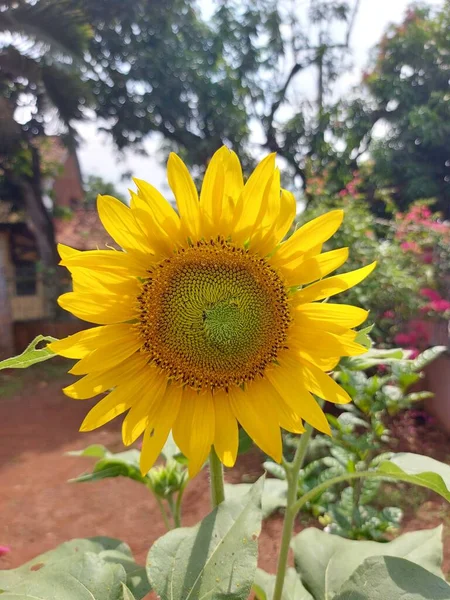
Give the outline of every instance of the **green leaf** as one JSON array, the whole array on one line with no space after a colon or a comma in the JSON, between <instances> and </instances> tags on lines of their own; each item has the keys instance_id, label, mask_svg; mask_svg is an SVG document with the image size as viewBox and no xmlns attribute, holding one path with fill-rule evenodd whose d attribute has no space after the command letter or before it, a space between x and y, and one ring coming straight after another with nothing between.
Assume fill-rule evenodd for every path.
<instances>
[{"instance_id":1,"label":"green leaf","mask_svg":"<svg viewBox=\"0 0 450 600\"><path fill-rule=\"evenodd\" d=\"M136 600L136 598L125 584L122 584L123 588L123 600Z\"/></svg>"},{"instance_id":2,"label":"green leaf","mask_svg":"<svg viewBox=\"0 0 450 600\"><path fill-rule=\"evenodd\" d=\"M109 452L105 446L98 444L93 444L80 451L68 451L66 454L70 456L94 457L98 458L102 458L106 456Z\"/></svg>"},{"instance_id":3,"label":"green leaf","mask_svg":"<svg viewBox=\"0 0 450 600\"><path fill-rule=\"evenodd\" d=\"M31 573L24 579L19 581L2 595L3 600L60 600L64 597L64 600L123 600L123 589L122 585L126 580L125 569L119 564L111 564L104 561L99 555L89 552L82 555L80 559L75 561L67 559L53 566L48 566Z\"/></svg>"},{"instance_id":4,"label":"green leaf","mask_svg":"<svg viewBox=\"0 0 450 600\"><path fill-rule=\"evenodd\" d=\"M39 335L34 339L20 355L6 359L7 360L0 361L0 370L8 368L27 368L32 365L49 359L57 355L54 353L45 346L42 348L36 348L42 342L50 343L57 340L54 337Z\"/></svg>"},{"instance_id":5,"label":"green leaf","mask_svg":"<svg viewBox=\"0 0 450 600\"><path fill-rule=\"evenodd\" d=\"M350 540L326 533L314 528L306 529L293 538L291 545L294 551L295 567L305 586L313 595L315 600L331 600L339 591L342 585L363 562L367 558L373 556L396 556L405 558L425 568L438 576L442 577L441 565L443 552L441 539L442 533L442 526L432 529L405 533L389 543ZM380 600L388 599L380 595Z\"/></svg>"},{"instance_id":6,"label":"green leaf","mask_svg":"<svg viewBox=\"0 0 450 600\"><path fill-rule=\"evenodd\" d=\"M432 458L412 453L399 453L393 455L389 461L383 462L376 468L381 475L386 474L393 478L431 489L450 502L450 466Z\"/></svg>"},{"instance_id":7,"label":"green leaf","mask_svg":"<svg viewBox=\"0 0 450 600\"><path fill-rule=\"evenodd\" d=\"M378 365L391 364L397 363L406 359L406 353L401 349L390 349L388 350L371 348L368 352L360 356L347 358L345 360L345 367L353 371L365 370Z\"/></svg>"},{"instance_id":8,"label":"green leaf","mask_svg":"<svg viewBox=\"0 0 450 600\"><path fill-rule=\"evenodd\" d=\"M366 559L354 572L348 581L344 583L340 591L332 600L377 600L392 599L411 600L450 600L450 587L444 580L411 561L402 558L390 556L375 556Z\"/></svg>"},{"instance_id":9,"label":"green leaf","mask_svg":"<svg viewBox=\"0 0 450 600\"><path fill-rule=\"evenodd\" d=\"M147 485L149 481L147 477L142 475L140 469L140 450L133 449L118 453L111 453L104 447L100 445L92 445L84 450L77 452L70 452L71 455L82 456L93 456L101 458L94 465L92 472L86 473L68 481L73 482L89 482L101 480L107 478L122 476Z\"/></svg>"},{"instance_id":10,"label":"green leaf","mask_svg":"<svg viewBox=\"0 0 450 600\"><path fill-rule=\"evenodd\" d=\"M286 572L281 600L315 600L305 588L294 568L288 568ZM267 573L260 569L257 569L253 589L255 595L258 600L272 600L275 587L276 576Z\"/></svg>"},{"instance_id":11,"label":"green leaf","mask_svg":"<svg viewBox=\"0 0 450 600\"><path fill-rule=\"evenodd\" d=\"M250 592L257 564L257 539L260 533L262 516L260 506L264 480L261 478L244 497L224 501L195 527L177 529L170 532L158 540L150 550L147 562L147 573L151 584L161 600L197 600L209 598L236 600L246 600Z\"/></svg>"},{"instance_id":12,"label":"green leaf","mask_svg":"<svg viewBox=\"0 0 450 600\"><path fill-rule=\"evenodd\" d=\"M423 370L425 366L429 364L442 354L447 351L447 346L436 346L426 350L418 356L412 361L413 371L419 371Z\"/></svg>"},{"instance_id":13,"label":"green leaf","mask_svg":"<svg viewBox=\"0 0 450 600\"><path fill-rule=\"evenodd\" d=\"M374 326L374 324L371 325L366 327L358 331L356 337L354 341L359 344L365 347L369 350L372 347L373 343L371 339L369 334L370 334Z\"/></svg>"},{"instance_id":14,"label":"green leaf","mask_svg":"<svg viewBox=\"0 0 450 600\"><path fill-rule=\"evenodd\" d=\"M151 589L144 568L135 563L128 545L116 539L103 537L85 539L75 539L64 543L15 569L0 571L0 590L6 590L11 593L23 589L30 590L37 593L41 586L53 585L53 579L56 587L62 576L61 585L69 578L76 577L76 565L81 562L80 573L85 568L92 571L92 580L93 584L98 580L103 582L114 574L120 574L114 584L114 590L120 590L112 597L99 595L93 597L110 600L122 600L122 589L120 584L124 583L134 595L136 600L143 598ZM72 596L62 595L58 599L72 600ZM43 596L44 600L53 600L53 596ZM84 596L73 596L75 600L84 599ZM80 580L90 589L84 580L80 574Z\"/></svg>"},{"instance_id":15,"label":"green leaf","mask_svg":"<svg viewBox=\"0 0 450 600\"><path fill-rule=\"evenodd\" d=\"M285 508L287 504L287 484L285 480L271 479L266 479L264 485L262 496L262 515L263 519L267 518L273 513L280 508ZM235 498L242 498L249 492L253 484L241 483L243 484L225 484L225 497L230 499Z\"/></svg>"},{"instance_id":16,"label":"green leaf","mask_svg":"<svg viewBox=\"0 0 450 600\"><path fill-rule=\"evenodd\" d=\"M286 472L283 466L274 462L270 460L263 462L263 466L266 471L273 476L279 479L284 480L286 479Z\"/></svg>"}]
</instances>

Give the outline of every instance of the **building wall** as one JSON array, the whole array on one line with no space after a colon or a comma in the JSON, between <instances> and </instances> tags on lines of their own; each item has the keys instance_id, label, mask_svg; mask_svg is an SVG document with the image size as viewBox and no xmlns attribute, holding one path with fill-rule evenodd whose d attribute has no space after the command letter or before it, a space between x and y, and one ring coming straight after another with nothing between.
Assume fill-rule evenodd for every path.
<instances>
[{"instance_id":1,"label":"building wall","mask_svg":"<svg viewBox=\"0 0 450 600\"><path fill-rule=\"evenodd\" d=\"M7 231L0 231L0 359L6 358L14 354L14 343L13 326L11 308L9 297L8 278L9 248L9 237Z\"/></svg>"},{"instance_id":2,"label":"building wall","mask_svg":"<svg viewBox=\"0 0 450 600\"><path fill-rule=\"evenodd\" d=\"M56 179L53 186L54 200L56 205L62 207L75 208L81 205L84 199L84 192L82 186L81 176L77 159L74 154L69 154L69 155L64 164L61 175Z\"/></svg>"},{"instance_id":3,"label":"building wall","mask_svg":"<svg viewBox=\"0 0 450 600\"><path fill-rule=\"evenodd\" d=\"M16 292L16 277L15 266L11 259L10 247L9 232L6 230L0 233L0 267L3 265L5 283L7 292L9 318L13 321L29 321L47 317L46 306L45 292L42 280L38 272L37 281L36 294L27 296L19 296ZM0 314L2 309L0 305Z\"/></svg>"}]
</instances>

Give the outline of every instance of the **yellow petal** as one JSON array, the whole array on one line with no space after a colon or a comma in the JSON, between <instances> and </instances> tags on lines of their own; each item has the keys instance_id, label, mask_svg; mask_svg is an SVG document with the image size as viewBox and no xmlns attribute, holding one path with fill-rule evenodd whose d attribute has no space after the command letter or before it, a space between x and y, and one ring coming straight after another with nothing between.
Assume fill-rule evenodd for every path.
<instances>
[{"instance_id":1,"label":"yellow petal","mask_svg":"<svg viewBox=\"0 0 450 600\"><path fill-rule=\"evenodd\" d=\"M367 277L375 269L376 261L369 265L353 271L331 277L315 283L297 292L293 299L293 304L296 305L319 300L333 296L355 286Z\"/></svg>"},{"instance_id":2,"label":"yellow petal","mask_svg":"<svg viewBox=\"0 0 450 600\"><path fill-rule=\"evenodd\" d=\"M271 404L267 397L263 378L249 383L244 391L237 387L230 388L229 393L230 402L233 413L246 432L262 450L276 461L280 463L282 454L281 433L279 426L279 416L277 407Z\"/></svg>"},{"instance_id":3,"label":"yellow petal","mask_svg":"<svg viewBox=\"0 0 450 600\"><path fill-rule=\"evenodd\" d=\"M290 332L289 347L308 351L308 347L314 349L314 352L319 353L323 356L358 356L368 351L365 347L351 340L351 337L345 335L346 331L341 334L312 328L292 326ZM336 331L339 326L335 326Z\"/></svg>"},{"instance_id":4,"label":"yellow petal","mask_svg":"<svg viewBox=\"0 0 450 600\"><path fill-rule=\"evenodd\" d=\"M169 184L174 194L181 219L182 226L191 238L192 240L196 241L200 239L200 210L197 191L194 183L187 168L183 162L175 153L171 153L169 157L167 169Z\"/></svg>"},{"instance_id":5,"label":"yellow petal","mask_svg":"<svg viewBox=\"0 0 450 600\"><path fill-rule=\"evenodd\" d=\"M185 388L183 394L179 412L173 427L173 436L176 443L189 461L189 474L192 479L201 469L207 458L214 440L215 424L213 399L210 394L199 394L190 388Z\"/></svg>"},{"instance_id":6,"label":"yellow petal","mask_svg":"<svg viewBox=\"0 0 450 600\"><path fill-rule=\"evenodd\" d=\"M100 219L105 229L121 248L132 249L146 254L149 249L142 231L136 221L130 208L122 202L111 196L103 196L99 195L97 198L97 208Z\"/></svg>"},{"instance_id":7,"label":"yellow petal","mask_svg":"<svg viewBox=\"0 0 450 600\"><path fill-rule=\"evenodd\" d=\"M343 404L351 402L351 399L347 392L336 383L330 376L326 374L313 364L305 361L302 361L301 371L303 380L307 388L314 394L327 401L337 404Z\"/></svg>"},{"instance_id":8,"label":"yellow petal","mask_svg":"<svg viewBox=\"0 0 450 600\"><path fill-rule=\"evenodd\" d=\"M155 220L158 225L167 235L172 240L178 240L181 227L180 219L178 215L167 200L158 192L158 190L148 183L142 180L134 178L133 180L138 189L138 197L144 201L140 202L135 198L136 208L148 213L149 217L148 225L151 226ZM147 232L150 233L151 229Z\"/></svg>"},{"instance_id":9,"label":"yellow petal","mask_svg":"<svg viewBox=\"0 0 450 600\"><path fill-rule=\"evenodd\" d=\"M231 198L234 204L236 204L242 192L244 185L242 170L239 159L235 152L229 151L224 159L225 167L225 175L224 196L227 198Z\"/></svg>"},{"instance_id":10,"label":"yellow petal","mask_svg":"<svg viewBox=\"0 0 450 600\"><path fill-rule=\"evenodd\" d=\"M95 291L105 292L109 290L120 294L127 286L130 281L135 278L111 272L102 271L98 272L82 267L70 267L69 270L72 276L73 291L80 292L85 292L89 293Z\"/></svg>"},{"instance_id":11,"label":"yellow petal","mask_svg":"<svg viewBox=\"0 0 450 600\"><path fill-rule=\"evenodd\" d=\"M66 338L52 342L47 347L54 352L67 358L78 359L83 358L98 347L99 340L109 340L114 334L114 328L117 327L123 328L121 324L120 326L105 326L90 328L71 335ZM112 329L111 335L108 331Z\"/></svg>"},{"instance_id":12,"label":"yellow petal","mask_svg":"<svg viewBox=\"0 0 450 600\"><path fill-rule=\"evenodd\" d=\"M320 355L310 348L296 348L295 352L298 357L314 364L323 371L326 372L332 371L340 362L341 356L330 356L325 357Z\"/></svg>"},{"instance_id":13,"label":"yellow petal","mask_svg":"<svg viewBox=\"0 0 450 600\"><path fill-rule=\"evenodd\" d=\"M279 359L280 364L266 369L265 375L291 409L308 423L320 431L330 435L331 431L327 420L321 408L307 388L302 378L303 373L301 363L291 358Z\"/></svg>"},{"instance_id":14,"label":"yellow petal","mask_svg":"<svg viewBox=\"0 0 450 600\"><path fill-rule=\"evenodd\" d=\"M367 319L369 312L361 308L350 305L325 303L308 303L297 306L294 314L295 324L301 327L311 328L316 326L334 332L333 325L338 326L338 334L343 327L347 329L356 327L360 325Z\"/></svg>"},{"instance_id":15,"label":"yellow petal","mask_svg":"<svg viewBox=\"0 0 450 600\"><path fill-rule=\"evenodd\" d=\"M293 260L309 250L313 247L326 241L337 231L342 222L344 214L342 210L335 210L327 213L316 218L302 226L287 239L277 250L273 259L280 266Z\"/></svg>"},{"instance_id":16,"label":"yellow petal","mask_svg":"<svg viewBox=\"0 0 450 600\"><path fill-rule=\"evenodd\" d=\"M238 427L236 419L231 409L230 402L228 396L225 392L219 392L214 394L213 398L215 414L215 424L214 445L216 453L223 464L228 467L232 467L235 463L238 450Z\"/></svg>"},{"instance_id":17,"label":"yellow petal","mask_svg":"<svg viewBox=\"0 0 450 600\"><path fill-rule=\"evenodd\" d=\"M146 205L145 201L140 198L137 194L130 190L131 201L133 206L133 215L146 236L148 247L151 248L150 260L157 260L163 257L169 256L173 252L179 240L175 237L171 239L154 218L153 215ZM145 205L145 209L141 208Z\"/></svg>"},{"instance_id":18,"label":"yellow petal","mask_svg":"<svg viewBox=\"0 0 450 600\"><path fill-rule=\"evenodd\" d=\"M80 254L81 251L60 243L57 244L57 249L59 256L63 259Z\"/></svg>"},{"instance_id":19,"label":"yellow petal","mask_svg":"<svg viewBox=\"0 0 450 600\"><path fill-rule=\"evenodd\" d=\"M280 210L280 200L281 194L279 169L275 169L266 186L260 211L248 236L249 240L249 245L252 251L256 252L263 256L271 252L276 245L276 230L277 220Z\"/></svg>"},{"instance_id":20,"label":"yellow petal","mask_svg":"<svg viewBox=\"0 0 450 600\"><path fill-rule=\"evenodd\" d=\"M132 277L140 277L144 278L148 277L148 269L151 265L153 261L150 256L147 261L140 255L111 250L93 250L91 251L85 251L61 260L60 265L67 267L69 270L73 267L81 267L91 269L96 272L111 272L125 276Z\"/></svg>"},{"instance_id":21,"label":"yellow petal","mask_svg":"<svg viewBox=\"0 0 450 600\"><path fill-rule=\"evenodd\" d=\"M302 257L284 265L280 270L281 274L286 280L288 284L293 286L300 285L304 285L323 278L343 264L344 264L348 257L348 248L342 248L311 257L305 260Z\"/></svg>"},{"instance_id":22,"label":"yellow petal","mask_svg":"<svg viewBox=\"0 0 450 600\"><path fill-rule=\"evenodd\" d=\"M122 437L124 445L130 445L135 441L150 424L152 416L154 417L156 407L159 407L161 400L165 393L168 380L164 373L158 368L149 366L144 385L141 391L141 397L132 407L123 421L122 430Z\"/></svg>"},{"instance_id":23,"label":"yellow petal","mask_svg":"<svg viewBox=\"0 0 450 600\"><path fill-rule=\"evenodd\" d=\"M181 402L182 392L182 388L171 384L166 390L164 397L159 402L154 404L154 410L150 416L149 421L149 425L144 434L140 463L142 476L144 475L151 469L158 457L168 437L169 433L178 414Z\"/></svg>"},{"instance_id":24,"label":"yellow petal","mask_svg":"<svg viewBox=\"0 0 450 600\"><path fill-rule=\"evenodd\" d=\"M143 343L136 328L130 324L109 325L102 339L92 340L90 346L96 345L96 347L85 357L76 364L69 372L75 375L82 375L90 372L103 371L113 367L127 359L140 349Z\"/></svg>"},{"instance_id":25,"label":"yellow petal","mask_svg":"<svg viewBox=\"0 0 450 600\"><path fill-rule=\"evenodd\" d=\"M130 289L128 294L118 295L111 293L99 293L97 292L89 294L71 292L64 294L58 298L58 303L63 309L68 311L80 319L97 324L111 324L120 323L132 320L136 318L138 313L136 305L137 297L139 293L139 288L132 294Z\"/></svg>"},{"instance_id":26,"label":"yellow petal","mask_svg":"<svg viewBox=\"0 0 450 600\"><path fill-rule=\"evenodd\" d=\"M143 354L135 354L124 362L106 371L93 373L86 376L63 389L63 392L68 396L74 399L85 399L93 397L114 387L121 382L126 382L131 381L148 367L148 360Z\"/></svg>"},{"instance_id":27,"label":"yellow petal","mask_svg":"<svg viewBox=\"0 0 450 600\"><path fill-rule=\"evenodd\" d=\"M267 205L268 197L265 193L266 187L270 183L274 173L275 167L275 154L270 154L259 163L246 183L242 192L242 211L234 227L234 232L233 239L238 242L245 241L254 227L260 215L264 213Z\"/></svg>"},{"instance_id":28,"label":"yellow petal","mask_svg":"<svg viewBox=\"0 0 450 600\"><path fill-rule=\"evenodd\" d=\"M264 394L272 406L276 406L278 417L279 426L288 431L295 433L302 433L305 431L301 419L283 399L280 395L270 383L267 379L264 383Z\"/></svg>"},{"instance_id":29,"label":"yellow petal","mask_svg":"<svg viewBox=\"0 0 450 600\"><path fill-rule=\"evenodd\" d=\"M223 206L225 177L224 160L229 151L226 147L221 147L213 156L206 170L201 189L200 200L200 206L205 237L212 237L219 232Z\"/></svg>"},{"instance_id":30,"label":"yellow petal","mask_svg":"<svg viewBox=\"0 0 450 600\"><path fill-rule=\"evenodd\" d=\"M280 206L276 229L276 242L279 243L287 234L292 226L296 213L296 201L294 196L289 190L281 189Z\"/></svg>"}]
</instances>

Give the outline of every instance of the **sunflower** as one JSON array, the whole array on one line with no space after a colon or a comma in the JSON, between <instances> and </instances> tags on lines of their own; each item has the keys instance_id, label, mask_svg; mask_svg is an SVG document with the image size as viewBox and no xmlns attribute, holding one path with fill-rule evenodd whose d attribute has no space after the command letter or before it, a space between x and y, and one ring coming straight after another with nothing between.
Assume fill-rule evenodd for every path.
<instances>
[{"instance_id":1,"label":"sunflower","mask_svg":"<svg viewBox=\"0 0 450 600\"><path fill-rule=\"evenodd\" d=\"M130 208L111 196L98 196L98 210L103 226L123 251L108 249L81 252L60 244L61 264L72 273L73 291L59 297L60 306L79 318L99 325L50 344L53 352L78 361L70 372L81 378L63 390L70 398L85 399L107 393L87 414L80 431L94 430L125 412L122 431L124 445L132 444L143 433L141 469L146 474L157 458L171 430L180 450L188 457L191 477L199 472L213 446L223 464L233 466L237 457L239 424L265 453L280 462L282 454L281 428L296 433L304 432L303 421L330 435L329 423L314 396L335 403L349 403L350 397L328 374L343 356L359 355L367 350L355 341L355 328L367 318L367 311L350 305L320 302L359 283L373 270L375 263L357 270L325 278L347 260L348 248L321 253L323 243L335 233L344 218L341 210L331 211L305 224L284 241L293 224L297 205L292 194L280 187L280 174L273 153L260 162L245 184L237 155L224 147L214 154L206 171L200 196L184 163L173 153L168 159L168 181L176 199L177 211L148 183L136 179L137 192L131 192Z\"/></svg>"}]
</instances>

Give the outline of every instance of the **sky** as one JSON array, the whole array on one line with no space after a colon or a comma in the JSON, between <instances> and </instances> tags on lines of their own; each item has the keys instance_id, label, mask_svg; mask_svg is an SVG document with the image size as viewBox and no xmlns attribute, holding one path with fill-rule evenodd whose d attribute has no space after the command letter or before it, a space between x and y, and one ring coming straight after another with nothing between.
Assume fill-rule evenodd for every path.
<instances>
[{"instance_id":1,"label":"sky","mask_svg":"<svg viewBox=\"0 0 450 600\"><path fill-rule=\"evenodd\" d=\"M165 169L161 162L161 154L159 150L161 138L156 135L147 140L144 145L148 156L143 156L130 150L118 154L107 134L98 132L96 123L92 121L81 124L77 127L82 141L79 151L79 157L83 176L94 174L115 183L119 191L125 194L132 182L123 181L121 177L125 171L132 172L134 176L148 181L163 191L167 191L168 187L166 182ZM350 42L353 58L353 68L338 81L335 90L339 96L347 93L360 81L361 74L368 62L370 50L375 46L390 23L397 23L402 20L406 7L410 4L410 0L362 0ZM303 94L312 96L314 88L311 74L306 74L301 83L303 87ZM427 0L427 4L434 6L441 6L444 0Z\"/></svg>"}]
</instances>

